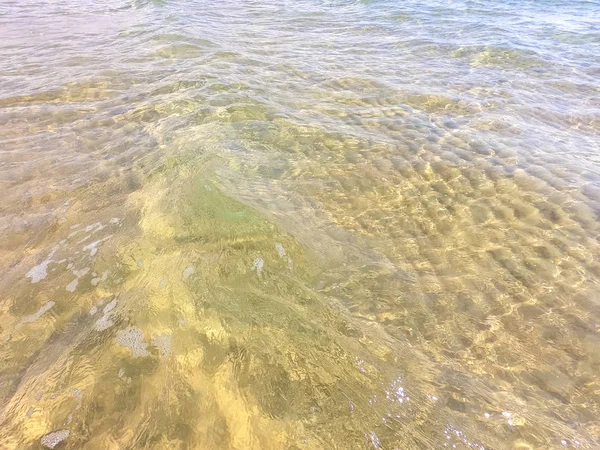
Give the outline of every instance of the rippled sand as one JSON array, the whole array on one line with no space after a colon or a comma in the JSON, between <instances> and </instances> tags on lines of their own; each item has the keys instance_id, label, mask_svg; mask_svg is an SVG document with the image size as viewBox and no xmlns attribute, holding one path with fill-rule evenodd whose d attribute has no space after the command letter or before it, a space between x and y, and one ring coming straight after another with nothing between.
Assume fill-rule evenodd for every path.
<instances>
[{"instance_id":1,"label":"rippled sand","mask_svg":"<svg viewBox=\"0 0 600 450\"><path fill-rule=\"evenodd\" d=\"M600 121L600 27L594 2L463 2L321 1L220 3L117 0L109 3L4 2L0 12L0 449L16 449L512 449L597 448L600 437Z\"/></svg>"}]
</instances>

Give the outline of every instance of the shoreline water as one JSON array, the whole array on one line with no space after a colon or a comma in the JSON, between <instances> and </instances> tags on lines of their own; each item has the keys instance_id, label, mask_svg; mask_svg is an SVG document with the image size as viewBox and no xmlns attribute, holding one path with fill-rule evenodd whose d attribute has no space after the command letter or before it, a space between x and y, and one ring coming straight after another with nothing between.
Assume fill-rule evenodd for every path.
<instances>
[{"instance_id":1,"label":"shoreline water","mask_svg":"<svg viewBox=\"0 0 600 450\"><path fill-rule=\"evenodd\" d=\"M599 131L600 27L592 2L437 2L256 2L219 4L144 1L100 3L8 2L0 7L0 182L0 343L0 448L280 449L355 448L593 448L600 437L599 359L600 201Z\"/></svg>"}]
</instances>

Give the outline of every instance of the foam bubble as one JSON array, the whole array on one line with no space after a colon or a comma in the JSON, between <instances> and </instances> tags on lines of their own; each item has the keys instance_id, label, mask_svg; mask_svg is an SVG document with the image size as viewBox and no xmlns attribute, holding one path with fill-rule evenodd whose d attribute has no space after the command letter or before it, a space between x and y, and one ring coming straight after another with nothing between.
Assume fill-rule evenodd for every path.
<instances>
[{"instance_id":1,"label":"foam bubble","mask_svg":"<svg viewBox=\"0 0 600 450\"><path fill-rule=\"evenodd\" d=\"M80 278L86 275L90 270L90 268L85 268L83 269L77 270L73 270L72 272L76 277Z\"/></svg>"},{"instance_id":2,"label":"foam bubble","mask_svg":"<svg viewBox=\"0 0 600 450\"><path fill-rule=\"evenodd\" d=\"M262 272L264 264L264 262L263 258L259 257L258 257L254 260L253 265L253 270L257 270L256 271L259 276Z\"/></svg>"},{"instance_id":3,"label":"foam bubble","mask_svg":"<svg viewBox=\"0 0 600 450\"><path fill-rule=\"evenodd\" d=\"M104 306L103 311L103 316L96 321L95 327L97 331L103 331L111 327L114 323L112 319L114 314L113 309L117 306L118 300L116 296L111 302ZM97 312L97 307L96 309L94 313Z\"/></svg>"},{"instance_id":4,"label":"foam bubble","mask_svg":"<svg viewBox=\"0 0 600 450\"><path fill-rule=\"evenodd\" d=\"M90 225L85 228L85 232L92 232L92 234L105 228L100 222L97 222L97 223Z\"/></svg>"},{"instance_id":5,"label":"foam bubble","mask_svg":"<svg viewBox=\"0 0 600 450\"><path fill-rule=\"evenodd\" d=\"M53 260L51 259L58 249L58 246L55 246L48 255L46 259L36 266L32 267L25 276L27 278L31 278L31 282L34 284L46 278L47 274L48 266Z\"/></svg>"},{"instance_id":6,"label":"foam bubble","mask_svg":"<svg viewBox=\"0 0 600 450\"><path fill-rule=\"evenodd\" d=\"M48 448L53 448L63 441L68 438L70 434L70 430L66 429L54 431L43 436L40 441L42 445Z\"/></svg>"},{"instance_id":7,"label":"foam bubble","mask_svg":"<svg viewBox=\"0 0 600 450\"><path fill-rule=\"evenodd\" d=\"M40 307L40 309L35 313L31 315L25 317L21 322L22 324L27 323L31 323L36 321L43 315L48 311L55 305L55 301L49 301Z\"/></svg>"},{"instance_id":8,"label":"foam bubble","mask_svg":"<svg viewBox=\"0 0 600 450\"><path fill-rule=\"evenodd\" d=\"M76 290L79 280L79 278L76 278L70 282L66 287L66 290L70 292L74 292Z\"/></svg>"},{"instance_id":9,"label":"foam bubble","mask_svg":"<svg viewBox=\"0 0 600 450\"><path fill-rule=\"evenodd\" d=\"M114 299L103 308L103 314L107 314L111 312L117 305L118 301L119 300L115 297Z\"/></svg>"},{"instance_id":10,"label":"foam bubble","mask_svg":"<svg viewBox=\"0 0 600 450\"><path fill-rule=\"evenodd\" d=\"M112 235L106 237L99 240L93 242L87 245L82 248L83 251L90 251L90 256L93 256L97 253L99 244L106 241L112 237Z\"/></svg>"},{"instance_id":11,"label":"foam bubble","mask_svg":"<svg viewBox=\"0 0 600 450\"><path fill-rule=\"evenodd\" d=\"M100 282L104 282L107 279L110 272L109 270L105 270L100 278L95 276L91 281L91 283L93 286L97 286Z\"/></svg>"},{"instance_id":12,"label":"foam bubble","mask_svg":"<svg viewBox=\"0 0 600 450\"><path fill-rule=\"evenodd\" d=\"M183 272L183 279L185 280L187 279L195 273L195 268L192 266L187 266Z\"/></svg>"},{"instance_id":13,"label":"foam bubble","mask_svg":"<svg viewBox=\"0 0 600 450\"><path fill-rule=\"evenodd\" d=\"M154 338L153 342L156 347L158 347L161 357L167 357L170 355L171 343L171 335L164 334L166 335L159 335Z\"/></svg>"},{"instance_id":14,"label":"foam bubble","mask_svg":"<svg viewBox=\"0 0 600 450\"><path fill-rule=\"evenodd\" d=\"M286 252L282 244L278 242L274 244L276 245L275 246L276 250L280 258L283 258L286 254Z\"/></svg>"},{"instance_id":15,"label":"foam bubble","mask_svg":"<svg viewBox=\"0 0 600 450\"><path fill-rule=\"evenodd\" d=\"M138 357L149 356L149 353L147 349L147 344L143 342L144 335L142 331L135 327L129 327L118 334L117 341L119 345L127 347L131 350L134 357Z\"/></svg>"}]
</instances>

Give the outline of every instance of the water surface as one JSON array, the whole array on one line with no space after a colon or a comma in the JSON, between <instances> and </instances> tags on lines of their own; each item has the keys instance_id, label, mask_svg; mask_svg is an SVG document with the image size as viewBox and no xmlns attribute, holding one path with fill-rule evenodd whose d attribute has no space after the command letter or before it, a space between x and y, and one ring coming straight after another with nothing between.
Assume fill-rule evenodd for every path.
<instances>
[{"instance_id":1,"label":"water surface","mask_svg":"<svg viewBox=\"0 0 600 450\"><path fill-rule=\"evenodd\" d=\"M349 1L179 0L5 1L0 6L0 443L1 449L53 449L513 449L598 448L600 436L600 5L594 1Z\"/></svg>"}]
</instances>

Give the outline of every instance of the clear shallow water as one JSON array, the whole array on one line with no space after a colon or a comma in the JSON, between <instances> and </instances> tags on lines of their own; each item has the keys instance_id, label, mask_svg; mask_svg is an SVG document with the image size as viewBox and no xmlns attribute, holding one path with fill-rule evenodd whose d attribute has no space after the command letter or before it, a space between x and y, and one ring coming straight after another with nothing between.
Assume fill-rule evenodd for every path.
<instances>
[{"instance_id":1,"label":"clear shallow water","mask_svg":"<svg viewBox=\"0 0 600 450\"><path fill-rule=\"evenodd\" d=\"M599 149L600 7L597 2L377 2L183 2L179 1L45 2L3 2L0 6L0 297L0 448L139 449L596 448L600 437L600 243L599 239L600 183Z\"/></svg>"}]
</instances>

